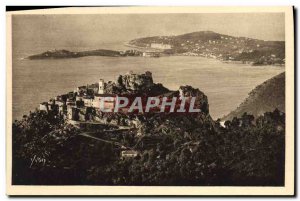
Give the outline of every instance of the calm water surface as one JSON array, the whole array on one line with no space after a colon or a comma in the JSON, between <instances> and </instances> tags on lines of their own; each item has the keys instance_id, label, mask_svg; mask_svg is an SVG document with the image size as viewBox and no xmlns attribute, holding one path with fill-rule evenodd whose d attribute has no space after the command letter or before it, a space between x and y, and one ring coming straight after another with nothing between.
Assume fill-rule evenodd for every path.
<instances>
[{"instance_id":1,"label":"calm water surface","mask_svg":"<svg viewBox=\"0 0 300 201\"><path fill-rule=\"evenodd\" d=\"M21 51L14 51L13 66L13 119L19 119L25 114L35 109L40 102L46 101L55 96L64 93L74 90L78 86L97 82L101 78L108 80L115 80L118 74L123 74L131 70L138 73L149 71L153 73L154 82L158 82L169 88L174 90L178 89L180 85L191 85L203 91L208 97L210 108L210 114L215 119L219 118L233 110L247 97L247 95L254 87L268 79L284 71L284 67L266 66L258 66L256 67L243 64L228 64L212 59L197 57L178 56L154 58L132 57L117 58L107 57L87 57L72 59L50 60L23 60L20 58L30 55L28 51L26 55ZM36 51L33 53L40 53Z\"/></svg>"}]
</instances>

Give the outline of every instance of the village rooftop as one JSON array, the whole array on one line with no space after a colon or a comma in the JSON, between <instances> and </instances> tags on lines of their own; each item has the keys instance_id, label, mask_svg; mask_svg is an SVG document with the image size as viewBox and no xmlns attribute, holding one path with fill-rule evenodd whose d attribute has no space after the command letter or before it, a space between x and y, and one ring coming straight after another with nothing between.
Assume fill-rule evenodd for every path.
<instances>
[{"instance_id":1,"label":"village rooftop","mask_svg":"<svg viewBox=\"0 0 300 201\"><path fill-rule=\"evenodd\" d=\"M139 112L137 113L154 112L168 112L172 113L174 112L183 113L187 112L188 113L192 113L201 112L201 110L195 107L196 97L174 97L170 98L166 97L138 97L130 98L122 96L118 96L114 97L110 96L102 97L99 103L99 109L103 112L119 112L134 113ZM108 108L104 105L108 102L110 102L116 107L112 108Z\"/></svg>"}]
</instances>

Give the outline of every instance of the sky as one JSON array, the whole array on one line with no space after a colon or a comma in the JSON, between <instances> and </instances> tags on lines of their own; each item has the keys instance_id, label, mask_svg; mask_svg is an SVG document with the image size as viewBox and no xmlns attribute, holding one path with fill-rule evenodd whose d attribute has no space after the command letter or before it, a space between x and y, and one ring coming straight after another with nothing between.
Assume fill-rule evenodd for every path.
<instances>
[{"instance_id":1,"label":"sky","mask_svg":"<svg viewBox=\"0 0 300 201\"><path fill-rule=\"evenodd\" d=\"M104 43L123 41L128 41L132 39L149 36L168 35L175 35L198 31L213 31L218 33L236 36L241 36L265 40L278 40L283 41L285 37L284 13L257 13L213 14L215 13L205 14L201 14L123 14L73 15L21 15L13 16L12 20L13 46L25 47L36 46L50 46L48 47L69 46L100 46Z\"/></svg>"}]
</instances>

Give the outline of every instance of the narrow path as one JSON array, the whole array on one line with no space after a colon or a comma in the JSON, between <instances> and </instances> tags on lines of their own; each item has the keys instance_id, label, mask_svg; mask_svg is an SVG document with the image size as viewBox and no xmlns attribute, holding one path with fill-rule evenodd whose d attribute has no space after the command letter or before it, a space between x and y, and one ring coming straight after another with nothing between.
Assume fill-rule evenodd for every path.
<instances>
[{"instance_id":1,"label":"narrow path","mask_svg":"<svg viewBox=\"0 0 300 201\"><path fill-rule=\"evenodd\" d=\"M106 140L93 136L90 134L86 132L82 132L84 133L81 133L78 135L93 139L107 143L114 144L112 145L118 146L123 149L132 149L132 148L124 146L124 145L118 142Z\"/></svg>"}]
</instances>

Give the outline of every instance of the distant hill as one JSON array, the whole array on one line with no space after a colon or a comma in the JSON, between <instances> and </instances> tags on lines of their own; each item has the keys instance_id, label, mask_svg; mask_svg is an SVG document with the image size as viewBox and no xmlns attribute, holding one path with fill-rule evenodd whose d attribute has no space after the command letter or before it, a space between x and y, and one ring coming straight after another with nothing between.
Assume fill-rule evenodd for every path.
<instances>
[{"instance_id":1,"label":"distant hill","mask_svg":"<svg viewBox=\"0 0 300 201\"><path fill-rule=\"evenodd\" d=\"M256 117L265 113L266 112L270 112L277 108L278 109L283 112L285 112L285 73L282 73L270 79L259 85L253 90L249 94L248 98L245 99L235 111L230 112L229 114L222 118L222 120L230 120L234 117L240 117L246 112L255 116Z\"/></svg>"},{"instance_id":2,"label":"distant hill","mask_svg":"<svg viewBox=\"0 0 300 201\"><path fill-rule=\"evenodd\" d=\"M255 65L265 65L274 64L281 65L285 63L285 41L267 41L243 37L236 37L217 33L210 31L201 31L174 36L158 36L134 39L129 42L129 45L147 48L155 47L159 49L158 43L162 45L162 49L165 53L198 56L202 56L212 58L216 58L225 61L232 61L245 63L249 63ZM172 46L168 49L165 49L166 45Z\"/></svg>"}]
</instances>

